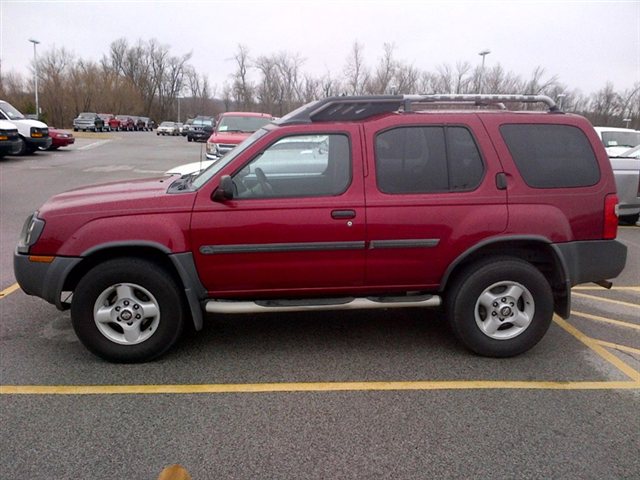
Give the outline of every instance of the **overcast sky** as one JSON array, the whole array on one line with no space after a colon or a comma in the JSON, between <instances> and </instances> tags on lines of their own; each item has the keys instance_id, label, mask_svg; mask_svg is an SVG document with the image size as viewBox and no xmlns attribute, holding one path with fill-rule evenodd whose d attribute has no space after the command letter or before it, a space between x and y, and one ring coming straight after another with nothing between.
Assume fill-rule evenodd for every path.
<instances>
[{"instance_id":1,"label":"overcast sky","mask_svg":"<svg viewBox=\"0 0 640 480\"><path fill-rule=\"evenodd\" d=\"M234 69L232 58L239 44L247 45L251 57L285 51L298 54L305 59L303 70L319 77L328 72L335 76L341 74L353 43L357 41L363 45L368 66L373 67L382 53L384 43L394 43L397 58L422 70L434 70L440 64L467 61L475 65L481 63L480 50L491 49L486 61L487 68L498 62L506 69L527 78L538 64L569 87L592 93L610 81L618 91L628 88L640 80L640 0L620 1L497 1L323 0L270 0L256 1L234 0L202 1L54 1L0 0L0 56L3 75L11 71L29 75L29 66L33 56L32 38L39 39L38 52L63 47L83 59L98 61L107 52L112 41L125 36L130 43L155 38L176 56L192 52L190 63L199 73L207 75L212 86L217 84L217 94Z\"/></svg>"}]
</instances>

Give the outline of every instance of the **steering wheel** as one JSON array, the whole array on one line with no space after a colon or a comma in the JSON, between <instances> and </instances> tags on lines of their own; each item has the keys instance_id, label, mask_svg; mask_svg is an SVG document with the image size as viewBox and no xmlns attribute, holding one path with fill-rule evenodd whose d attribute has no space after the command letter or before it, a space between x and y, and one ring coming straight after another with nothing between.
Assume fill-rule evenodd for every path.
<instances>
[{"instance_id":1,"label":"steering wheel","mask_svg":"<svg viewBox=\"0 0 640 480\"><path fill-rule=\"evenodd\" d=\"M273 195L273 188L268 182L267 178L263 170L258 166L255 170L256 178L262 190L264 195L269 196Z\"/></svg>"}]
</instances>

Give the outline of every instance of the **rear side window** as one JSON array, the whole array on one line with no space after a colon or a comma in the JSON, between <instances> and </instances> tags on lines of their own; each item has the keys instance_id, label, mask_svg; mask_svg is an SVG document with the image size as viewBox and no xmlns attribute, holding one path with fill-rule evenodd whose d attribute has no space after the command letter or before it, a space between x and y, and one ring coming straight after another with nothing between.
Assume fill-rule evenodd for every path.
<instances>
[{"instance_id":1,"label":"rear side window","mask_svg":"<svg viewBox=\"0 0 640 480\"><path fill-rule=\"evenodd\" d=\"M584 134L579 128L565 125L517 124L500 126L501 133L513 159L519 171L527 185L534 188L559 188L582 187L594 185L600 180L600 174L599 167L590 143Z\"/></svg>"},{"instance_id":2,"label":"rear side window","mask_svg":"<svg viewBox=\"0 0 640 480\"><path fill-rule=\"evenodd\" d=\"M428 193L472 190L478 186L482 178L484 171L482 160L474 140L469 131L465 127L413 126L388 130L376 136L376 164L377 180L380 191L391 194Z\"/></svg>"}]
</instances>

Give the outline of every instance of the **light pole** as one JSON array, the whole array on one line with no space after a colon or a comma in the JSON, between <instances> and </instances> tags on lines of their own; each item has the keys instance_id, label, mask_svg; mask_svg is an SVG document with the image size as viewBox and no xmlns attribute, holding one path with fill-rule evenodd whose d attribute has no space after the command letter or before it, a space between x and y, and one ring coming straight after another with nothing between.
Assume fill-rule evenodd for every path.
<instances>
[{"instance_id":1,"label":"light pole","mask_svg":"<svg viewBox=\"0 0 640 480\"><path fill-rule=\"evenodd\" d=\"M33 44L34 52L34 66L35 88L35 92L36 114L36 118L39 119L40 109L39 110L38 87L38 68L37 64L36 45L40 43L38 40L31 38L27 40Z\"/></svg>"},{"instance_id":2,"label":"light pole","mask_svg":"<svg viewBox=\"0 0 640 480\"><path fill-rule=\"evenodd\" d=\"M558 101L558 106L559 110L562 110L562 104L563 100L566 96L566 94L562 93L561 93L557 95Z\"/></svg>"},{"instance_id":3,"label":"light pole","mask_svg":"<svg viewBox=\"0 0 640 480\"><path fill-rule=\"evenodd\" d=\"M480 74L479 85L479 94L483 94L483 79L485 64L485 59L486 55L490 54L492 52L488 49L485 49L478 53L482 58L482 62Z\"/></svg>"}]
</instances>

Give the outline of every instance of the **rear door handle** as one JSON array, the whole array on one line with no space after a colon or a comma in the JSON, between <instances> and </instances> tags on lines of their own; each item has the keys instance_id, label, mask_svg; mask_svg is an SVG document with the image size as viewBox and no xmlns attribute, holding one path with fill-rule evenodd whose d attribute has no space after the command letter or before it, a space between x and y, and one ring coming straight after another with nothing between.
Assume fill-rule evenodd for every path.
<instances>
[{"instance_id":1,"label":"rear door handle","mask_svg":"<svg viewBox=\"0 0 640 480\"><path fill-rule=\"evenodd\" d=\"M356 214L355 210L333 210L331 213L332 218L335 219L352 219L356 217Z\"/></svg>"}]
</instances>

